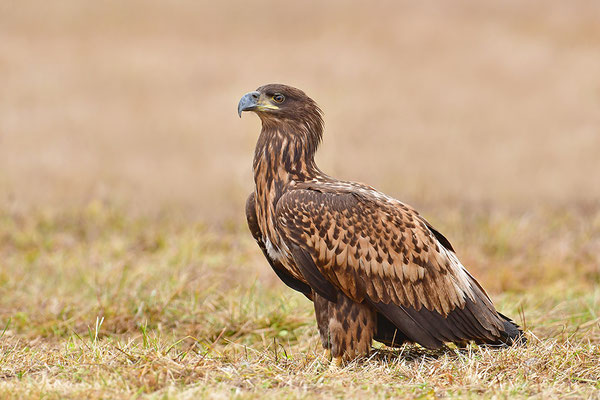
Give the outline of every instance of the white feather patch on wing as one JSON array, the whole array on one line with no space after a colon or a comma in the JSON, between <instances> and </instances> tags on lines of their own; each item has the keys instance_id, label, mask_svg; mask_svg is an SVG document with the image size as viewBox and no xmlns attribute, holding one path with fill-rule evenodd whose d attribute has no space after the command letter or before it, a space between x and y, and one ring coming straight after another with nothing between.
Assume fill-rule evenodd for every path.
<instances>
[{"instance_id":1,"label":"white feather patch on wing","mask_svg":"<svg viewBox=\"0 0 600 400\"><path fill-rule=\"evenodd\" d=\"M266 249L269 256L275 260L279 260L283 257L282 256L281 252L277 249L267 237L265 237L264 240Z\"/></svg>"},{"instance_id":2,"label":"white feather patch on wing","mask_svg":"<svg viewBox=\"0 0 600 400\"><path fill-rule=\"evenodd\" d=\"M454 253L448 250L438 242L438 246L442 255L448 259L450 266L455 274L451 274L456 288L458 292L474 301L475 297L473 293L470 277L465 268Z\"/></svg>"}]
</instances>

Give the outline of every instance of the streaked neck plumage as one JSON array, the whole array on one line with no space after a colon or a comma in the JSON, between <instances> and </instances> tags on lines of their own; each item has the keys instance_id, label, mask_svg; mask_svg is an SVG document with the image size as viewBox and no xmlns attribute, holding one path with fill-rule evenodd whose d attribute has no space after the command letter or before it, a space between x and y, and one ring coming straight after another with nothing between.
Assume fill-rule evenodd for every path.
<instances>
[{"instance_id":1,"label":"streaked neck plumage","mask_svg":"<svg viewBox=\"0 0 600 400\"><path fill-rule=\"evenodd\" d=\"M276 120L261 118L263 125L255 150L253 166L256 188L257 200L275 203L283 193L286 187L291 181L300 182L324 176L315 163L314 157L319 144L322 132L322 127L321 123L301 122L294 120Z\"/></svg>"}]
</instances>

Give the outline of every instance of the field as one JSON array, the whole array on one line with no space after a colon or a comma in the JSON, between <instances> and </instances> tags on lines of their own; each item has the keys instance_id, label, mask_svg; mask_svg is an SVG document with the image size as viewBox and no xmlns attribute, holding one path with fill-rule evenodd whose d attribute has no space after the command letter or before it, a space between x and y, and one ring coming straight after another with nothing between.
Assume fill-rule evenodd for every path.
<instances>
[{"instance_id":1,"label":"field","mask_svg":"<svg viewBox=\"0 0 600 400\"><path fill-rule=\"evenodd\" d=\"M306 2L285 5L271 1L214 3L210 2L107 1L85 2L66 0L56 3L27 1L0 3L0 299L0 398L440 398L600 398L600 74L600 8L596 2L456 2L438 5L403 2ZM414 206L451 241L463 262L488 291L499 309L527 329L529 346L496 350L476 347L431 352L411 345L394 352L376 343L372 356L331 372L322 354L310 301L279 283L246 229L242 207L252 188L251 159L260 124L252 114L238 120L235 107L242 94L268 82L288 83L304 89L325 110L326 132L317 161L331 175L366 182Z\"/></svg>"}]
</instances>

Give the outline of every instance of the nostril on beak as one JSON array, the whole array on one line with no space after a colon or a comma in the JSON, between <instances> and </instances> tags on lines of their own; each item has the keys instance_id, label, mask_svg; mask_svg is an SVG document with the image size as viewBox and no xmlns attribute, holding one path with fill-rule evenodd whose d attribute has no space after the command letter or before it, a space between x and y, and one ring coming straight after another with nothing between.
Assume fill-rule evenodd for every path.
<instances>
[{"instance_id":1,"label":"nostril on beak","mask_svg":"<svg viewBox=\"0 0 600 400\"><path fill-rule=\"evenodd\" d=\"M241 118L241 113L244 111L256 110L259 102L260 94L259 92L251 92L245 94L240 100L238 104L238 114Z\"/></svg>"}]
</instances>

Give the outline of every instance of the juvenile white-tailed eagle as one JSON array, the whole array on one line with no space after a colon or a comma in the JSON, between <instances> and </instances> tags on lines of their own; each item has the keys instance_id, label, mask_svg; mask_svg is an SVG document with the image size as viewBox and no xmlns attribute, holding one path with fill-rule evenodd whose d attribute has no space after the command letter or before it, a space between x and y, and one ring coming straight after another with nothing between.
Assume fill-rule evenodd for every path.
<instances>
[{"instance_id":1,"label":"juvenile white-tailed eagle","mask_svg":"<svg viewBox=\"0 0 600 400\"><path fill-rule=\"evenodd\" d=\"M251 232L274 271L285 284L304 294L314 302L317 323L324 348L330 351L335 365L369 353L373 339L395 347L407 342L415 342L433 350L448 342L462 343L471 340L481 343L501 345L524 341L522 330L508 318L496 311L487 293L459 261L450 242L411 207L366 185L335 179L322 172L315 163L314 157L323 133L322 113L316 103L299 89L279 84L269 84L244 95L238 104L238 113L253 111L261 118L262 128L256 147L253 164L255 187L246 204L247 221Z\"/></svg>"}]
</instances>

